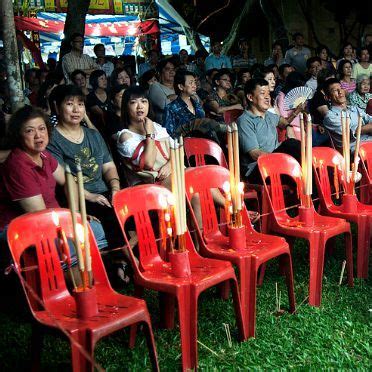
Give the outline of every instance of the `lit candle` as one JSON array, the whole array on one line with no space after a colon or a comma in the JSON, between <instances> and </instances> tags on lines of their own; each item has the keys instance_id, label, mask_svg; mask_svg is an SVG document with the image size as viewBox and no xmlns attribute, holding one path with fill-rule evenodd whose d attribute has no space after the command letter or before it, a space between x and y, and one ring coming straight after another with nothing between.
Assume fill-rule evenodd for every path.
<instances>
[{"instance_id":1,"label":"lit candle","mask_svg":"<svg viewBox=\"0 0 372 372\"><path fill-rule=\"evenodd\" d=\"M82 277L83 287L86 288L89 280L88 273L85 269L84 258L85 248L84 244L85 234L83 225L79 223L76 224L76 229L79 243L77 249L78 262L80 271Z\"/></svg>"},{"instance_id":2,"label":"lit candle","mask_svg":"<svg viewBox=\"0 0 372 372\"><path fill-rule=\"evenodd\" d=\"M227 181L225 181L222 187L225 195L225 215L226 223L228 226L231 222L230 208L231 202L230 183Z\"/></svg>"}]
</instances>

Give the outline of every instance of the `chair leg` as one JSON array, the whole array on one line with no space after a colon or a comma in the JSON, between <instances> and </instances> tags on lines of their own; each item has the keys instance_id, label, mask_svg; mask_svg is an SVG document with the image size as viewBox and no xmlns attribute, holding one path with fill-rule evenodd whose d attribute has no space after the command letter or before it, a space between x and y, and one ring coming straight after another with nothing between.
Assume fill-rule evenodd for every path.
<instances>
[{"instance_id":1,"label":"chair leg","mask_svg":"<svg viewBox=\"0 0 372 372\"><path fill-rule=\"evenodd\" d=\"M372 222L372 218L369 218L369 216L360 216L358 223L358 236L357 259L357 277L366 279L368 276L368 263L370 247L371 226L370 223Z\"/></svg>"},{"instance_id":2,"label":"chair leg","mask_svg":"<svg viewBox=\"0 0 372 372\"><path fill-rule=\"evenodd\" d=\"M346 259L347 269L348 285L349 287L353 287L354 283L353 278L353 262L352 241L352 236L350 231L345 233L345 245Z\"/></svg>"},{"instance_id":3,"label":"chair leg","mask_svg":"<svg viewBox=\"0 0 372 372\"><path fill-rule=\"evenodd\" d=\"M321 302L322 288L322 282L324 263L325 242L319 232L314 232L311 236L309 241L310 259L310 269L309 292L309 304L313 306L320 306Z\"/></svg>"},{"instance_id":4,"label":"chair leg","mask_svg":"<svg viewBox=\"0 0 372 372\"><path fill-rule=\"evenodd\" d=\"M130 349L133 349L135 346L137 331L137 324L135 323L130 326L129 346ZM144 289L143 287L136 284L134 286L134 296L138 298L142 298L144 293Z\"/></svg>"},{"instance_id":5,"label":"chair leg","mask_svg":"<svg viewBox=\"0 0 372 372\"><path fill-rule=\"evenodd\" d=\"M257 286L260 287L262 286L265 274L266 268L266 262L265 262L260 266L259 271Z\"/></svg>"},{"instance_id":6,"label":"chair leg","mask_svg":"<svg viewBox=\"0 0 372 372\"><path fill-rule=\"evenodd\" d=\"M246 315L245 316L246 310L244 310L243 300L241 298L241 286L238 287L238 284L235 278L231 278L230 281L230 285L233 298L234 309L235 313L236 321L239 333L239 337L240 341L245 341L248 337L248 325L245 319ZM246 270L244 264L242 270L240 265L239 269L240 273L239 274L241 281L243 270ZM238 293L240 288L240 294Z\"/></svg>"},{"instance_id":7,"label":"chair leg","mask_svg":"<svg viewBox=\"0 0 372 372\"><path fill-rule=\"evenodd\" d=\"M288 253L289 254L284 254L280 256L280 261L282 262L282 266L285 270L286 282L289 301L289 309L290 313L294 313L296 308L295 300L294 285L293 272L291 255Z\"/></svg>"},{"instance_id":8,"label":"chair leg","mask_svg":"<svg viewBox=\"0 0 372 372\"><path fill-rule=\"evenodd\" d=\"M159 296L160 318L160 327L163 328L168 329L172 329L174 328L175 306L175 297L172 295L163 292L159 292Z\"/></svg>"},{"instance_id":9,"label":"chair leg","mask_svg":"<svg viewBox=\"0 0 372 372\"><path fill-rule=\"evenodd\" d=\"M230 292L230 282L226 281L222 283L218 286L218 289L220 293L220 297L224 300L228 300Z\"/></svg>"},{"instance_id":10,"label":"chair leg","mask_svg":"<svg viewBox=\"0 0 372 372\"><path fill-rule=\"evenodd\" d=\"M94 368L94 356L93 349L90 344L89 337L86 329L78 330L80 329L70 332L70 338L72 361L72 368L73 372L93 372ZM80 351L83 349L84 350L84 354Z\"/></svg>"},{"instance_id":11,"label":"chair leg","mask_svg":"<svg viewBox=\"0 0 372 372\"><path fill-rule=\"evenodd\" d=\"M195 348L192 344L192 342L197 340L192 340L191 333L191 318L194 314L191 313L191 308L192 308L190 292L190 286L183 286L179 291L177 298L178 302L179 323L180 327L181 350L182 352L182 370L186 371L195 367L195 362L192 355Z\"/></svg>"},{"instance_id":12,"label":"chair leg","mask_svg":"<svg viewBox=\"0 0 372 372\"><path fill-rule=\"evenodd\" d=\"M145 335L151 361L153 371L160 371L159 367L158 360L157 352L155 342L151 325L150 317L148 315L148 319L143 322L143 328Z\"/></svg>"}]
</instances>

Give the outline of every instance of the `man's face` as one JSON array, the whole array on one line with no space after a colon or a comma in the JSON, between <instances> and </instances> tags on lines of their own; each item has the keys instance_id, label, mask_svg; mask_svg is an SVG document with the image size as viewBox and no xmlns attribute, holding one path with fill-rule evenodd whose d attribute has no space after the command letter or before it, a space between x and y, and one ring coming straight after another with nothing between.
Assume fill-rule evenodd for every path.
<instances>
[{"instance_id":1,"label":"man's face","mask_svg":"<svg viewBox=\"0 0 372 372\"><path fill-rule=\"evenodd\" d=\"M104 46L99 46L101 47L96 48L96 50L94 51L96 55L97 58L100 58L105 57L105 50Z\"/></svg>"},{"instance_id":2,"label":"man's face","mask_svg":"<svg viewBox=\"0 0 372 372\"><path fill-rule=\"evenodd\" d=\"M84 39L82 37L78 36L73 39L71 43L72 49L76 51L83 51L84 43Z\"/></svg>"},{"instance_id":3,"label":"man's face","mask_svg":"<svg viewBox=\"0 0 372 372\"><path fill-rule=\"evenodd\" d=\"M270 107L270 101L271 99L270 94L270 90L268 85L262 86L258 85L255 89L252 94L247 94L247 98L250 103L251 103L251 107L255 108L259 111L263 113L265 113Z\"/></svg>"},{"instance_id":4,"label":"man's face","mask_svg":"<svg viewBox=\"0 0 372 372\"><path fill-rule=\"evenodd\" d=\"M215 42L217 43L214 43L212 47L212 52L217 55L219 55L220 54L222 50L222 46L220 42Z\"/></svg>"},{"instance_id":5,"label":"man's face","mask_svg":"<svg viewBox=\"0 0 372 372\"><path fill-rule=\"evenodd\" d=\"M188 61L188 52L184 49L179 52L179 57L181 64L186 64Z\"/></svg>"},{"instance_id":6,"label":"man's face","mask_svg":"<svg viewBox=\"0 0 372 372\"><path fill-rule=\"evenodd\" d=\"M333 83L329 88L329 98L334 105L341 105L345 103L346 103L346 97L344 89L341 87L340 83Z\"/></svg>"},{"instance_id":7,"label":"man's face","mask_svg":"<svg viewBox=\"0 0 372 372\"><path fill-rule=\"evenodd\" d=\"M298 35L295 39L295 41L294 39L296 45L299 46L303 46L304 44L304 37L300 35Z\"/></svg>"},{"instance_id":8,"label":"man's face","mask_svg":"<svg viewBox=\"0 0 372 372\"><path fill-rule=\"evenodd\" d=\"M249 47L249 45L247 41L241 41L239 44L239 48L241 53L244 53L248 51Z\"/></svg>"}]
</instances>

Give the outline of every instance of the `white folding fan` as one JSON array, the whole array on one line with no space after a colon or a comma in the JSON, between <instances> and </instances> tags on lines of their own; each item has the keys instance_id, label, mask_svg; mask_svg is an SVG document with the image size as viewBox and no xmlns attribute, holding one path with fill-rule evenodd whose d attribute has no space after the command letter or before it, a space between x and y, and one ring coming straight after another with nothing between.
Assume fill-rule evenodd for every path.
<instances>
[{"instance_id":1,"label":"white folding fan","mask_svg":"<svg viewBox=\"0 0 372 372\"><path fill-rule=\"evenodd\" d=\"M314 92L310 87L302 86L295 88L291 90L285 95L284 102L284 109L286 110L290 110L294 109L299 105L304 103L313 96Z\"/></svg>"}]
</instances>

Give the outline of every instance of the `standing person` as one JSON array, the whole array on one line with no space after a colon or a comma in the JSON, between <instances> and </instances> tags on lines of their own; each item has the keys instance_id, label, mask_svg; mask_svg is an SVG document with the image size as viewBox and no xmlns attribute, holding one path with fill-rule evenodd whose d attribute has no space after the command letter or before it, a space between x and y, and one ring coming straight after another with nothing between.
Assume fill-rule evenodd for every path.
<instances>
[{"instance_id":1,"label":"standing person","mask_svg":"<svg viewBox=\"0 0 372 372\"><path fill-rule=\"evenodd\" d=\"M114 69L114 64L106 59L105 54L105 48L104 44L96 44L93 50L97 58L96 59L96 63L99 65L101 70L103 70L108 78L110 77Z\"/></svg>"},{"instance_id":2,"label":"standing person","mask_svg":"<svg viewBox=\"0 0 372 372\"><path fill-rule=\"evenodd\" d=\"M86 127L81 124L85 114L84 96L80 89L71 85L67 85L60 88L56 97L56 104L58 112L58 124L53 130L48 149L62 166L69 165L72 172L76 176L78 161L81 165L83 175L86 205L87 213L99 218L104 228L110 247L118 247L124 243L116 217L111 205L111 197L120 190L120 182L116 167L112 159L106 144L98 131Z\"/></svg>"},{"instance_id":3,"label":"standing person","mask_svg":"<svg viewBox=\"0 0 372 372\"><path fill-rule=\"evenodd\" d=\"M236 70L240 69L241 68L249 68L253 66L257 61L255 57L250 52L250 47L248 39L243 37L239 39L238 46L239 50L239 54L232 59L232 67Z\"/></svg>"},{"instance_id":4,"label":"standing person","mask_svg":"<svg viewBox=\"0 0 372 372\"><path fill-rule=\"evenodd\" d=\"M306 70L306 63L307 59L311 57L311 53L310 49L304 46L304 37L301 33L297 32L297 33L293 34L293 38L294 46L286 52L285 57L285 61L296 69L296 71L300 72L301 74L305 74Z\"/></svg>"},{"instance_id":5,"label":"standing person","mask_svg":"<svg viewBox=\"0 0 372 372\"><path fill-rule=\"evenodd\" d=\"M175 93L174 88L175 65L171 59L166 59L159 62L157 68L159 75L160 81L152 84L149 89L149 98L153 108L156 122L162 124L163 117L164 111L165 106L178 97Z\"/></svg>"},{"instance_id":6,"label":"standing person","mask_svg":"<svg viewBox=\"0 0 372 372\"><path fill-rule=\"evenodd\" d=\"M225 68L231 69L232 67L231 61L229 57L223 54L221 54L222 49L222 45L220 41L215 41L212 45L211 49L212 53L205 59L205 70L207 71L214 68L218 69L222 69Z\"/></svg>"},{"instance_id":7,"label":"standing person","mask_svg":"<svg viewBox=\"0 0 372 372\"><path fill-rule=\"evenodd\" d=\"M355 81L352 77L352 64L349 60L345 59L344 59L339 62L337 73L338 71L338 77L340 81L342 88L346 91L346 95L348 95L356 89L356 85Z\"/></svg>"},{"instance_id":8,"label":"standing person","mask_svg":"<svg viewBox=\"0 0 372 372\"><path fill-rule=\"evenodd\" d=\"M83 53L84 43L84 36L79 33L74 33L71 37L71 42L70 40L71 47L71 51L62 57L62 68L64 75L66 83L71 83L70 75L73 71L78 69L83 70L88 77L95 70L100 68L98 64L89 56Z\"/></svg>"},{"instance_id":9,"label":"standing person","mask_svg":"<svg viewBox=\"0 0 372 372\"><path fill-rule=\"evenodd\" d=\"M254 183L263 183L257 165L257 160L259 156L266 153L279 152L286 153L294 157L300 162L301 153L300 146L300 142L294 139L290 124L283 118L268 111L271 99L270 94L269 85L267 81L263 79L250 79L245 86L245 92L247 97L248 107L241 116L237 120L239 139L241 170L242 177ZM278 126L287 129L287 134L289 138L280 144L278 140L277 129Z\"/></svg>"},{"instance_id":10,"label":"standing person","mask_svg":"<svg viewBox=\"0 0 372 372\"><path fill-rule=\"evenodd\" d=\"M369 52L367 47L363 47L359 49L358 48L357 54L358 60L359 62L353 65L352 76L353 79L357 80L359 76L364 75L366 75L372 77L372 65L370 62L370 57Z\"/></svg>"},{"instance_id":11,"label":"standing person","mask_svg":"<svg viewBox=\"0 0 372 372\"><path fill-rule=\"evenodd\" d=\"M356 136L355 135L358 124L359 116L362 117L361 141L372 141L372 117L356 106L347 106L347 100L345 92L340 83L337 79L328 79L325 83L324 90L331 103L330 108L323 121L324 126L328 129L333 141L333 142L338 150L342 150L342 135L341 116L341 112L347 113L350 118L350 129L351 133L350 140L350 147L352 152L354 152L356 140Z\"/></svg>"},{"instance_id":12,"label":"standing person","mask_svg":"<svg viewBox=\"0 0 372 372\"><path fill-rule=\"evenodd\" d=\"M285 60L283 54L282 48L280 43L278 42L274 42L272 46L272 51L271 56L267 58L264 62L264 66L268 66L272 64L276 64L278 67L284 63L285 63Z\"/></svg>"},{"instance_id":13,"label":"standing person","mask_svg":"<svg viewBox=\"0 0 372 372\"><path fill-rule=\"evenodd\" d=\"M198 118L205 118L205 113L198 99L195 98L196 94L196 75L192 72L185 70L178 70L175 75L174 82L175 93L177 94L177 98L166 106L164 114L163 123L169 134L173 137L180 135L178 128L185 124L188 124Z\"/></svg>"}]
</instances>

